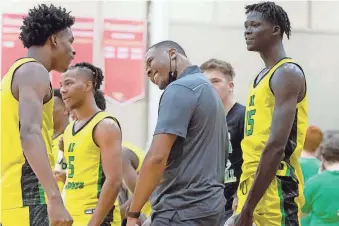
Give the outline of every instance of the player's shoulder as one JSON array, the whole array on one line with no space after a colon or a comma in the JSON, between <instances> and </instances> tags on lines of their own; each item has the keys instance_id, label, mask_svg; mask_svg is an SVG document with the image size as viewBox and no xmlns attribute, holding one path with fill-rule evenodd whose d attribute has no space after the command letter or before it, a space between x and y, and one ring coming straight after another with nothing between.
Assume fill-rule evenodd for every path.
<instances>
[{"instance_id":1,"label":"player's shoulder","mask_svg":"<svg viewBox=\"0 0 339 226\"><path fill-rule=\"evenodd\" d=\"M49 73L47 69L40 63L35 61L31 61L33 62L28 62L21 65L18 68L15 72L16 77L17 76L21 76L25 79L31 80L32 79L42 79L47 77L45 76L49 74ZM49 78L48 76L47 78ZM30 76L27 76L28 75Z\"/></svg>"},{"instance_id":2,"label":"player's shoulder","mask_svg":"<svg viewBox=\"0 0 339 226\"><path fill-rule=\"evenodd\" d=\"M283 79L283 80L287 79L298 80L304 80L305 78L304 72L303 71L301 67L296 63L291 62L293 63L288 62L290 63L285 63L276 69L275 74L277 74L278 75L273 77L277 77L279 79ZM284 76L279 76L279 75L283 75Z\"/></svg>"}]
</instances>

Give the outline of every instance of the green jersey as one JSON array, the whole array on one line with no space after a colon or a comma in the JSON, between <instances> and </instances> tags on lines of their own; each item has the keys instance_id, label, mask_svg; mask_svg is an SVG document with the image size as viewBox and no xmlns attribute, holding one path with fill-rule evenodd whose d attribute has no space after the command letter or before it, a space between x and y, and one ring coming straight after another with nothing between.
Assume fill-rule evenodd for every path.
<instances>
[{"instance_id":1,"label":"green jersey","mask_svg":"<svg viewBox=\"0 0 339 226\"><path fill-rule=\"evenodd\" d=\"M321 163L319 159L315 158L305 158L301 157L300 159L299 157L299 162L301 166L302 171L304 178L304 182L305 182L311 177L318 173L318 172L320 168Z\"/></svg>"},{"instance_id":2,"label":"green jersey","mask_svg":"<svg viewBox=\"0 0 339 226\"><path fill-rule=\"evenodd\" d=\"M305 204L302 209L302 212L309 214L310 219L308 226L339 226L339 217L337 214L339 207L339 171L325 171L321 173L314 176L308 180L305 184L304 197L305 195Z\"/></svg>"}]
</instances>

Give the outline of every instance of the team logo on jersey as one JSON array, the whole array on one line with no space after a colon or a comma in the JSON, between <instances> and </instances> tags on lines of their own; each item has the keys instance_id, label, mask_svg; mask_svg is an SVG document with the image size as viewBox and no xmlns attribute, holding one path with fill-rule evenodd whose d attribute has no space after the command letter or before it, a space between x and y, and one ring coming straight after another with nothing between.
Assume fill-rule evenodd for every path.
<instances>
[{"instance_id":1,"label":"team logo on jersey","mask_svg":"<svg viewBox=\"0 0 339 226\"><path fill-rule=\"evenodd\" d=\"M237 181L237 179L234 175L234 169L231 168L232 165L229 159L227 159L226 166L225 165L224 182L225 184L230 183L232 183ZM228 133L229 141L229 153L231 154L233 150L231 142L231 137L230 133Z\"/></svg>"}]
</instances>

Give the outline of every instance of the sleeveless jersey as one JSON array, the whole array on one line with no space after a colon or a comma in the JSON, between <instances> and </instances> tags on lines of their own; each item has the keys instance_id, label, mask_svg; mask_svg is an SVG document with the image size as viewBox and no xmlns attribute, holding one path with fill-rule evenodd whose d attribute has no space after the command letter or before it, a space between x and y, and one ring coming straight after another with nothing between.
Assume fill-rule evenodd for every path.
<instances>
[{"instance_id":1,"label":"sleeveless jersey","mask_svg":"<svg viewBox=\"0 0 339 226\"><path fill-rule=\"evenodd\" d=\"M127 148L133 152L137 157L139 162L137 169L136 170L138 174L139 172L145 157L145 152L141 150L141 149L134 145L128 142L123 142L122 145L123 147ZM147 201L143 208L141 212L145 214L147 217L151 215L152 209L150 202L151 201Z\"/></svg>"},{"instance_id":2,"label":"sleeveless jersey","mask_svg":"<svg viewBox=\"0 0 339 226\"><path fill-rule=\"evenodd\" d=\"M16 70L25 63L34 62L38 62L32 58L21 58L14 63L3 78L1 82L1 123L1 170L1 209L9 209L46 203L44 192L36 176L31 167L25 158L21 144L19 126L19 103L13 95L11 89L13 76ZM53 163L52 154L53 114L53 106L54 102L53 95L51 95L51 99L43 105L42 133L50 163Z\"/></svg>"},{"instance_id":3,"label":"sleeveless jersey","mask_svg":"<svg viewBox=\"0 0 339 226\"><path fill-rule=\"evenodd\" d=\"M67 172L67 177L64 189L65 201L65 206L72 216L75 215L82 215L85 213L91 213L96 208L102 187L105 181L105 177L102 166L100 149L94 141L93 139L94 129L100 121L106 118L111 118L119 124L116 118L115 118L106 112L98 112L90 119L76 132L74 132L74 127L75 121L69 124L66 129L63 136L65 149L64 154L68 169ZM114 204L115 208L119 208L117 198Z\"/></svg>"},{"instance_id":4,"label":"sleeveless jersey","mask_svg":"<svg viewBox=\"0 0 339 226\"><path fill-rule=\"evenodd\" d=\"M293 60L289 58L284 58L277 63L266 75L264 75L260 81L254 81L250 89L247 101L245 123L244 138L241 145L243 152L243 160L241 181L245 180L250 176L255 174L263 151L270 135L275 103L275 97L270 86L270 81L277 68L284 64L291 63L297 65L301 70L301 67ZM301 168L298 161L304 144L308 122L308 106L307 93L305 96L296 106L296 113L292 128L285 148L285 156L280 165L277 175L280 176L296 176L300 183L301 187L303 187L303 178ZM284 123L283 121L279 123Z\"/></svg>"}]
</instances>

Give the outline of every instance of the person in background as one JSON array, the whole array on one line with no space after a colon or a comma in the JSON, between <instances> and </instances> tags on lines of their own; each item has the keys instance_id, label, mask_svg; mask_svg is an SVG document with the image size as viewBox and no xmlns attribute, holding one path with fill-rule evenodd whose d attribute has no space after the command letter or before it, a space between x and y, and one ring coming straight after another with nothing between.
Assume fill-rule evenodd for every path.
<instances>
[{"instance_id":1,"label":"person in background","mask_svg":"<svg viewBox=\"0 0 339 226\"><path fill-rule=\"evenodd\" d=\"M313 126L309 126L306 133L306 137L304 145L301 156L299 159L299 163L300 163L305 182L310 178L316 174L317 174L320 168L320 161L316 156L318 148L321 143L323 139L323 134L319 127ZM301 219L301 224L304 226L309 225L308 221L309 222L311 218L312 217L308 215L304 215Z\"/></svg>"},{"instance_id":2,"label":"person in background","mask_svg":"<svg viewBox=\"0 0 339 226\"><path fill-rule=\"evenodd\" d=\"M233 213L232 206L239 183L240 177L242 172L241 167L243 162L242 155L241 142L244 136L244 129L245 107L237 102L234 95L234 81L235 73L231 64L221 60L215 59L210 59L202 64L200 68L204 73L218 93L223 103L225 111L230 141L229 153L229 157L226 162L225 168L224 183L225 185L224 194L227 201L225 207L224 223Z\"/></svg>"},{"instance_id":3,"label":"person in background","mask_svg":"<svg viewBox=\"0 0 339 226\"><path fill-rule=\"evenodd\" d=\"M320 160L316 157L316 153L318 149L319 146L323 140L323 134L320 128L319 128L315 126L309 126L306 133L306 137L304 145L301 156L299 160L304 178L305 183L310 177L311 177L318 173L318 172L320 168Z\"/></svg>"},{"instance_id":4,"label":"person in background","mask_svg":"<svg viewBox=\"0 0 339 226\"><path fill-rule=\"evenodd\" d=\"M53 114L53 118L54 132L52 138L52 152L54 160L51 164L52 168L54 171L60 192L62 192L66 178L66 173L67 165L64 159L63 155L63 151L61 151L59 147L59 143L61 142L62 136L65 130L69 123L69 112L66 108L61 96L60 89L54 89L54 99Z\"/></svg>"},{"instance_id":5,"label":"person in background","mask_svg":"<svg viewBox=\"0 0 339 226\"><path fill-rule=\"evenodd\" d=\"M132 196L133 193L135 188L137 177L143 161L145 157L146 153L142 150L134 145L128 142L122 142L123 158L123 175L124 183L127 187ZM143 213L140 217L140 224L145 221L145 219L151 215L152 210L150 202L147 202L143 208L141 212ZM121 204L121 212L125 214L124 215L125 217L126 209L130 204L132 199L128 199L122 206ZM127 219L123 219L125 220L127 224Z\"/></svg>"},{"instance_id":6,"label":"person in background","mask_svg":"<svg viewBox=\"0 0 339 226\"><path fill-rule=\"evenodd\" d=\"M332 137L325 141L320 145L319 151L322 167L324 171L310 178L305 184L305 189L304 193L305 197L305 204L302 209L302 212L306 214L310 214L311 218L307 226L338 226L339 224L338 208L339 204L339 139L339 135L333 135Z\"/></svg>"}]
</instances>

